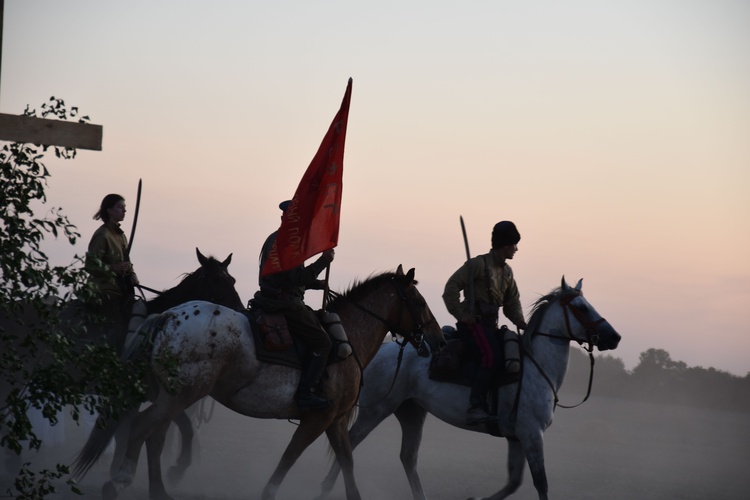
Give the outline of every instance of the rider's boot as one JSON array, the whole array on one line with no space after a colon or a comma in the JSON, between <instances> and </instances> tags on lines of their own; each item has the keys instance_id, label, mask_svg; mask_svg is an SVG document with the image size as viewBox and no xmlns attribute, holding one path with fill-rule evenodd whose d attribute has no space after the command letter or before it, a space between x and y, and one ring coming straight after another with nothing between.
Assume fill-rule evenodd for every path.
<instances>
[{"instance_id":1,"label":"rider's boot","mask_svg":"<svg viewBox=\"0 0 750 500\"><path fill-rule=\"evenodd\" d=\"M308 359L306 366L303 367L299 386L295 397L298 408L301 412L316 409L328 408L333 402L320 397L314 392L322 376L326 366L327 358L319 355L311 354Z\"/></svg>"},{"instance_id":2,"label":"rider's boot","mask_svg":"<svg viewBox=\"0 0 750 500\"><path fill-rule=\"evenodd\" d=\"M489 387L493 370L488 367L479 367L474 383L471 389L469 409L468 408L466 420L467 425L476 425L492 421L493 417L488 414L485 409L486 397Z\"/></svg>"}]
</instances>

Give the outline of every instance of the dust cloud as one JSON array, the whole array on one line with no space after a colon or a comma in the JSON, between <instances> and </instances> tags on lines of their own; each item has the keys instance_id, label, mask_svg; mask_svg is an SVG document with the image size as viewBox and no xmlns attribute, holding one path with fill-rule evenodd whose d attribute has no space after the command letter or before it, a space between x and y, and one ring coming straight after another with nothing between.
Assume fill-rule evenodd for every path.
<instances>
[{"instance_id":1,"label":"dust cloud","mask_svg":"<svg viewBox=\"0 0 750 500\"><path fill-rule=\"evenodd\" d=\"M594 394L588 402L574 409L557 409L552 427L545 434L546 462L551 498L562 499L741 499L750 491L750 420L746 413L672 406L603 397ZM293 422L251 419L231 412L217 404L210 422L200 425L195 443L194 461L182 483L166 486L175 499L200 500L258 499L295 429ZM454 428L428 415L420 453L419 470L425 491L430 500L457 499L494 494L505 483L506 440ZM355 451L355 475L364 500L412 500L412 495L398 456L400 444L400 428L395 418L390 416ZM278 491L277 500L315 499L329 466L330 455L325 437L321 437L303 454ZM65 445L44 449L37 461L48 464L71 459L85 439L85 430L67 421ZM109 465L106 459L97 464L81 483L85 498L98 498ZM145 452L142 453L135 482L119 497L125 500L148 499ZM527 468L522 487L511 498L522 500L538 499ZM163 469L174 463L177 445L171 440L166 447ZM329 499L345 500L344 486L340 479ZM60 485L55 499L81 498ZM565 396L562 403L577 403L576 396Z\"/></svg>"}]
</instances>

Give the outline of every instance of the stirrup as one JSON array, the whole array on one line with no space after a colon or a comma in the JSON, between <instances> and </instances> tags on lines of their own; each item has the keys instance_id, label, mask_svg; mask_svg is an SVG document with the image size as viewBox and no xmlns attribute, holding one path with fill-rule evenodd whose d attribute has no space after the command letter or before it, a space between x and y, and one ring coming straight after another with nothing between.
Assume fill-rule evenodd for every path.
<instances>
[{"instance_id":1,"label":"stirrup","mask_svg":"<svg viewBox=\"0 0 750 500\"><path fill-rule=\"evenodd\" d=\"M298 394L295 399L297 406L300 411L304 411L316 409L323 409L332 405L332 401L322 398L311 392Z\"/></svg>"},{"instance_id":2,"label":"stirrup","mask_svg":"<svg viewBox=\"0 0 750 500\"><path fill-rule=\"evenodd\" d=\"M466 420L467 425L476 425L490 422L494 420L494 417L490 415L484 410L480 407L472 407L467 411L467 415Z\"/></svg>"}]
</instances>

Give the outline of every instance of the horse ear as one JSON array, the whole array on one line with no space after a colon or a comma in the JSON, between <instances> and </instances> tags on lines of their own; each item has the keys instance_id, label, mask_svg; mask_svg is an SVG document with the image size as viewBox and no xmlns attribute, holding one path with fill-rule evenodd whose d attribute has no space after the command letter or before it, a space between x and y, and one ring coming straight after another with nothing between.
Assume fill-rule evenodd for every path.
<instances>
[{"instance_id":1,"label":"horse ear","mask_svg":"<svg viewBox=\"0 0 750 500\"><path fill-rule=\"evenodd\" d=\"M198 248L196 246L196 252L198 260L201 265L206 265L207 261L207 258L204 256L202 254Z\"/></svg>"},{"instance_id":2,"label":"horse ear","mask_svg":"<svg viewBox=\"0 0 750 500\"><path fill-rule=\"evenodd\" d=\"M582 277L577 283L576 287L575 285L575 290L578 291L580 291L582 287Z\"/></svg>"},{"instance_id":3,"label":"horse ear","mask_svg":"<svg viewBox=\"0 0 750 500\"><path fill-rule=\"evenodd\" d=\"M233 254L234 253L230 253L228 257L221 263L222 267L227 268L231 262Z\"/></svg>"},{"instance_id":4,"label":"horse ear","mask_svg":"<svg viewBox=\"0 0 750 500\"><path fill-rule=\"evenodd\" d=\"M561 288L562 290L566 290L570 288L565 279L564 274L562 277L561 284Z\"/></svg>"},{"instance_id":5,"label":"horse ear","mask_svg":"<svg viewBox=\"0 0 750 500\"><path fill-rule=\"evenodd\" d=\"M396 271L397 276L398 275L402 275L404 274L402 265L400 263Z\"/></svg>"},{"instance_id":6,"label":"horse ear","mask_svg":"<svg viewBox=\"0 0 750 500\"><path fill-rule=\"evenodd\" d=\"M409 283L412 283L414 280L415 272L415 268L411 268L407 274L406 276L407 278Z\"/></svg>"}]
</instances>

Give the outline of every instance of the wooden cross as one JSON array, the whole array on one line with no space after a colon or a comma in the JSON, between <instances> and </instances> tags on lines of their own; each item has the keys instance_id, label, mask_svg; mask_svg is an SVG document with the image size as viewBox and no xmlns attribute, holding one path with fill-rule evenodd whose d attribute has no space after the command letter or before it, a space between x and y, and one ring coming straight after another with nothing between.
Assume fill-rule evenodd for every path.
<instances>
[{"instance_id":1,"label":"wooden cross","mask_svg":"<svg viewBox=\"0 0 750 500\"><path fill-rule=\"evenodd\" d=\"M102 143L103 127L99 125L72 122L0 113L0 141L5 141L72 148L102 151ZM4 0L0 0L0 70L1 68L4 6Z\"/></svg>"}]
</instances>

